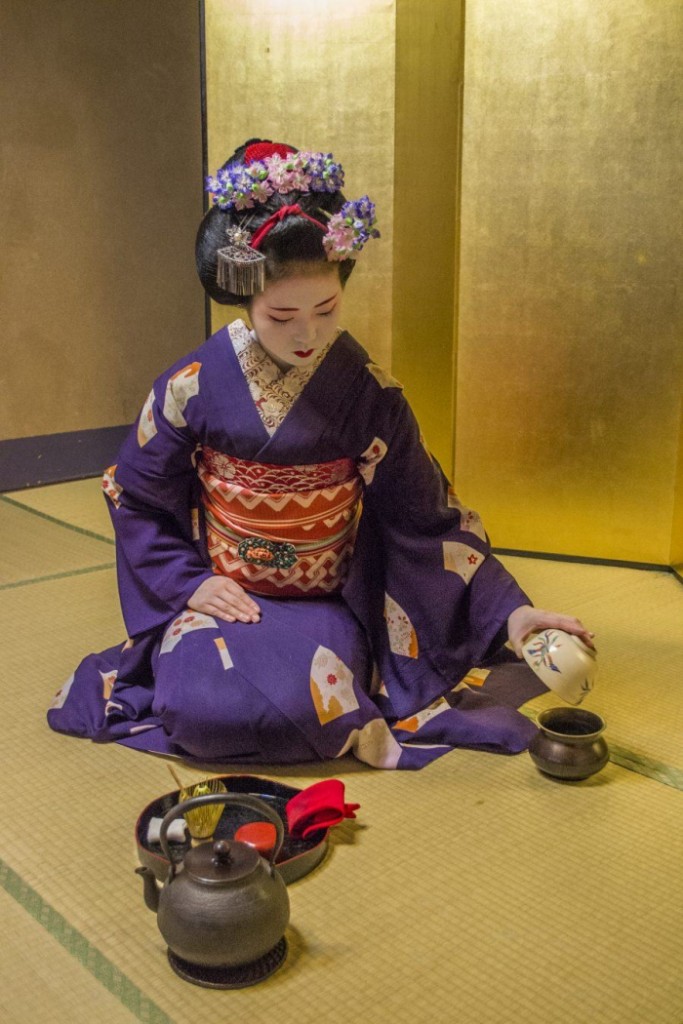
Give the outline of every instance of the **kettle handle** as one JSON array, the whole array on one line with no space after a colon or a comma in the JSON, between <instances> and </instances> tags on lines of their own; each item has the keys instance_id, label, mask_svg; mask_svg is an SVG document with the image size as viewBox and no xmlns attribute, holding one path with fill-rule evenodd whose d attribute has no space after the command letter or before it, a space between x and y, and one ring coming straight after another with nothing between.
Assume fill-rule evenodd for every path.
<instances>
[{"instance_id":1,"label":"kettle handle","mask_svg":"<svg viewBox=\"0 0 683 1024\"><path fill-rule=\"evenodd\" d=\"M167 836L168 829L172 821L194 808L216 803L241 805L249 808L272 823L276 829L276 841L269 860L270 874L274 874L276 858L280 851L284 841L285 831L283 822L280 816L275 812L261 799L251 794L243 794L218 793L200 795L179 803L168 812L163 819L160 829L159 841L163 852L170 865L168 880L174 877L176 870L176 866L172 858Z\"/></svg>"}]
</instances>

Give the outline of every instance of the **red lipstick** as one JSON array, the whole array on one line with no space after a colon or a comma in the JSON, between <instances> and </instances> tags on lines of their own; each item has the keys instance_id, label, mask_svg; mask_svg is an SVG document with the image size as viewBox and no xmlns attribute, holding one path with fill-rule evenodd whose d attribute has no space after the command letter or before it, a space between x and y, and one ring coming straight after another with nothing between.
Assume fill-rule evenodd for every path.
<instances>
[{"instance_id":1,"label":"red lipstick","mask_svg":"<svg viewBox=\"0 0 683 1024\"><path fill-rule=\"evenodd\" d=\"M299 357L304 358L309 356L313 353L314 349L309 349L307 350L298 350L293 353Z\"/></svg>"}]
</instances>

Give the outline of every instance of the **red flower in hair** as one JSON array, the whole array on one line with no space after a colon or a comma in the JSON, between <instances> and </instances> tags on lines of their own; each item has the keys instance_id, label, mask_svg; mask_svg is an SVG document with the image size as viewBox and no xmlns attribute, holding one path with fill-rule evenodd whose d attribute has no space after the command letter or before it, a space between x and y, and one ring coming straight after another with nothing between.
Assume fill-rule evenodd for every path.
<instances>
[{"instance_id":1,"label":"red flower in hair","mask_svg":"<svg viewBox=\"0 0 683 1024\"><path fill-rule=\"evenodd\" d=\"M288 155L296 152L295 149L285 144L266 142L260 142L248 146L245 152L244 161L247 166L255 162L264 160L274 155L278 155L284 160Z\"/></svg>"}]
</instances>

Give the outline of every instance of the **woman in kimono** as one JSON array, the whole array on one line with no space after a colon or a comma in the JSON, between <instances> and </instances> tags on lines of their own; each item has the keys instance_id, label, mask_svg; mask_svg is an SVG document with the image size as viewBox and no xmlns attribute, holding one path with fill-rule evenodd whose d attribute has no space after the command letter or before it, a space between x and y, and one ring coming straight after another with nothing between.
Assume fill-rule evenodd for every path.
<instances>
[{"instance_id":1,"label":"woman in kimono","mask_svg":"<svg viewBox=\"0 0 683 1024\"><path fill-rule=\"evenodd\" d=\"M518 654L525 635L546 627L564 628L590 643L590 635L577 619L537 610L493 554L479 516L461 504L426 447L400 387L340 325L344 286L365 243L378 236L370 198L345 202L342 170L329 154L300 152L281 144L250 140L207 182L214 203L202 221L197 238L197 270L207 293L218 302L246 307L250 318L224 327L158 378L104 485L116 535L119 591L128 640L85 659L58 693L47 717L57 731L203 762L286 763L337 758L349 752L376 768L419 768L456 746L513 753L525 749L536 727L513 707L543 688L494 697L461 681L509 640Z\"/></svg>"}]
</instances>

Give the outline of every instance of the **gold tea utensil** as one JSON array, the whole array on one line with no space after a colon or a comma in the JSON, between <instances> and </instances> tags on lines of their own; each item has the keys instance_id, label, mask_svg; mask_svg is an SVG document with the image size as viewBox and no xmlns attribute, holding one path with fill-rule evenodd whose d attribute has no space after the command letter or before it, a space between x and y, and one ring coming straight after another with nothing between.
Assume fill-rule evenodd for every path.
<instances>
[{"instance_id":1,"label":"gold tea utensil","mask_svg":"<svg viewBox=\"0 0 683 1024\"><path fill-rule=\"evenodd\" d=\"M211 803L187 811L184 815L189 831L193 846L211 839L223 812L224 805L220 803ZM227 787L219 778L210 778L194 783L183 783L173 768L168 764L169 770L180 790L179 797L180 803L195 797L213 794L227 793Z\"/></svg>"}]
</instances>

